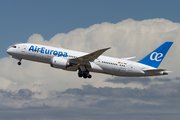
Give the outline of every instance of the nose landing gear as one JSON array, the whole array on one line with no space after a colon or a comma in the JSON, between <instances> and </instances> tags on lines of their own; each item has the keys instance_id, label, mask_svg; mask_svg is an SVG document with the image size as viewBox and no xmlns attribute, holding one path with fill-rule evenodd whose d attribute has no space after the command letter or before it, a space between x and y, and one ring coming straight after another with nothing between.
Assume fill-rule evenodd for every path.
<instances>
[{"instance_id":1,"label":"nose landing gear","mask_svg":"<svg viewBox=\"0 0 180 120\"><path fill-rule=\"evenodd\" d=\"M23 59L19 59L19 62L16 64L21 65L21 60Z\"/></svg>"},{"instance_id":2,"label":"nose landing gear","mask_svg":"<svg viewBox=\"0 0 180 120\"><path fill-rule=\"evenodd\" d=\"M16 63L19 65L21 65L21 62Z\"/></svg>"}]
</instances>

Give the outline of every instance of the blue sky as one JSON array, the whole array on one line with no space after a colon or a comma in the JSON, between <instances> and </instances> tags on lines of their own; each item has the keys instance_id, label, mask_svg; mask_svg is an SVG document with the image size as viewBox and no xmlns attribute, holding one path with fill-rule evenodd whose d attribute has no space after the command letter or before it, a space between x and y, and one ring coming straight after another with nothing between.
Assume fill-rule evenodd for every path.
<instances>
[{"instance_id":1,"label":"blue sky","mask_svg":"<svg viewBox=\"0 0 180 120\"><path fill-rule=\"evenodd\" d=\"M17 120L32 120L36 119L45 120L100 120L122 120L159 120L180 119L180 84L179 63L180 59L179 55L180 47L180 18L179 14L180 8L180 0L169 0L0 0L0 79L0 119ZM60 46L65 48L87 52L91 52L101 48L111 47L111 49L102 54L121 58L125 57L136 56L135 60L139 60L164 42L169 40L174 42L168 53L159 68L174 71L167 76L159 77L133 78L128 78L92 73L93 77L89 80L80 79L77 75L77 72L72 72L51 68L48 64L44 64L23 60L21 66L17 65L17 60L10 58L6 51L7 47L16 43L30 42L54 46ZM69 33L67 34L57 34L59 33ZM84 29L76 29L78 28L86 28Z\"/></svg>"},{"instance_id":2,"label":"blue sky","mask_svg":"<svg viewBox=\"0 0 180 120\"><path fill-rule=\"evenodd\" d=\"M116 23L129 18L140 21L146 19L160 18L164 18L177 23L180 21L180 17L177 12L180 11L179 5L180 1L176 0L172 1L166 0L153 0L149 1L141 0L89 0L44 0L0 0L0 41L1 39L0 46L1 44L0 53L0 58L7 56L6 51L7 47L15 43L27 42L28 38L35 33L41 34L45 40L48 40L58 33L67 33L77 28L86 28L92 25L97 24L104 22Z\"/></svg>"}]
</instances>

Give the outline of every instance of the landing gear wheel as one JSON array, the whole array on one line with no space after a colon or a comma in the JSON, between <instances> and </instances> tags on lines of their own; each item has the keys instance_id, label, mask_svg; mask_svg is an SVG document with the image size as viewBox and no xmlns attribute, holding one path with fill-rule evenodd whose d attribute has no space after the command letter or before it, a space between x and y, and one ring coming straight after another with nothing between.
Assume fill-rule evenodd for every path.
<instances>
[{"instance_id":1,"label":"landing gear wheel","mask_svg":"<svg viewBox=\"0 0 180 120\"><path fill-rule=\"evenodd\" d=\"M92 75L89 75L88 78L92 78Z\"/></svg>"},{"instance_id":2,"label":"landing gear wheel","mask_svg":"<svg viewBox=\"0 0 180 120\"><path fill-rule=\"evenodd\" d=\"M84 76L82 74L78 74L79 78L80 77Z\"/></svg>"},{"instance_id":3,"label":"landing gear wheel","mask_svg":"<svg viewBox=\"0 0 180 120\"><path fill-rule=\"evenodd\" d=\"M18 62L18 65L21 65L21 62Z\"/></svg>"},{"instance_id":4,"label":"landing gear wheel","mask_svg":"<svg viewBox=\"0 0 180 120\"><path fill-rule=\"evenodd\" d=\"M86 73L85 75L84 73L83 78L85 78L86 80L87 76Z\"/></svg>"}]
</instances>

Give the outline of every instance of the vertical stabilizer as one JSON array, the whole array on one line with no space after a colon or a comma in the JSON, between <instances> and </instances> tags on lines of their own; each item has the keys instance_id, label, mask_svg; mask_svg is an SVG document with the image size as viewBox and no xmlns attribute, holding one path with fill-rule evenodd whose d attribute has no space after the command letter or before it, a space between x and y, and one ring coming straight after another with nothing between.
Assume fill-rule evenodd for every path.
<instances>
[{"instance_id":1,"label":"vertical stabilizer","mask_svg":"<svg viewBox=\"0 0 180 120\"><path fill-rule=\"evenodd\" d=\"M158 68L158 67L162 61L169 49L173 43L174 42L168 42L170 41L166 42L160 46L152 52L146 56L146 57L139 61L138 62L143 64L157 68Z\"/></svg>"}]
</instances>

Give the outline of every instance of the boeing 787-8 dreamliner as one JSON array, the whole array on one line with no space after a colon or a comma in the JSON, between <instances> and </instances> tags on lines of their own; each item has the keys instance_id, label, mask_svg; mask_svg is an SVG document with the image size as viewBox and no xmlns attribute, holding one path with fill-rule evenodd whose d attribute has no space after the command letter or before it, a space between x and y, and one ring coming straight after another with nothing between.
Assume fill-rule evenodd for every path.
<instances>
[{"instance_id":1,"label":"boeing 787-8 dreamliner","mask_svg":"<svg viewBox=\"0 0 180 120\"><path fill-rule=\"evenodd\" d=\"M159 66L169 49L173 43L174 42L166 42L160 46L141 60L137 61L133 61L129 60L135 57L123 58L116 58L104 56L101 54L103 53L110 48L101 49L91 53L77 52L79 51L70 50L66 49L47 46L37 44L27 43L16 44L12 46L7 49L7 53L10 55L14 58L19 60L17 65L21 65L21 60L23 59L50 64L51 67L58 68L65 70L72 71L78 71L78 76L80 77L87 78L91 78L90 72L94 72L107 74L119 76L135 77L148 76L167 75L168 73L169 72L164 69L158 69Z\"/></svg>"}]
</instances>

